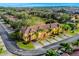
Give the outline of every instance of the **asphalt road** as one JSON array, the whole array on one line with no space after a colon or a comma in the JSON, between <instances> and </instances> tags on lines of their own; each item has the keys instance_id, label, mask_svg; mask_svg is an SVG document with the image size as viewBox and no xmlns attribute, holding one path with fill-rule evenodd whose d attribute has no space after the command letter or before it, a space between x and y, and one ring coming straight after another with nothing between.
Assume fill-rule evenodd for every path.
<instances>
[{"instance_id":1,"label":"asphalt road","mask_svg":"<svg viewBox=\"0 0 79 59\"><path fill-rule=\"evenodd\" d=\"M23 56L31 56L44 55L42 54L46 53L47 50L51 48L59 47L59 44L62 42L72 42L79 39L79 34L74 36L75 37L71 37L67 39L57 42L53 44L51 44L47 46L45 46L39 49L33 50L24 50L20 49L17 47L15 42L10 40L8 39L10 39L8 35L8 33L2 23L0 23L0 34L5 45L8 51L16 55Z\"/></svg>"},{"instance_id":2,"label":"asphalt road","mask_svg":"<svg viewBox=\"0 0 79 59\"><path fill-rule=\"evenodd\" d=\"M13 40L12 42L8 35L8 33L5 28L5 26L4 28L2 23L0 23L0 34L5 45L8 51L12 53L18 55L23 55L24 56L29 55L27 56L36 55L40 55L46 52L44 52L44 49L31 50L25 51L26 50L22 50L17 47L15 42Z\"/></svg>"}]
</instances>

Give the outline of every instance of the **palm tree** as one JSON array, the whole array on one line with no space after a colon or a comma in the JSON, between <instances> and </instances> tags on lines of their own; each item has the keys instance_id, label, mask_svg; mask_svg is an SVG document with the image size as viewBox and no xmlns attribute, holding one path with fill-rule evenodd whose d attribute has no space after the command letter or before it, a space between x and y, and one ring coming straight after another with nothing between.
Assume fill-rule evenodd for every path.
<instances>
[{"instance_id":1,"label":"palm tree","mask_svg":"<svg viewBox=\"0 0 79 59\"><path fill-rule=\"evenodd\" d=\"M63 24L63 26L62 26L64 30L70 30L71 28L69 24Z\"/></svg>"},{"instance_id":2,"label":"palm tree","mask_svg":"<svg viewBox=\"0 0 79 59\"><path fill-rule=\"evenodd\" d=\"M45 55L48 56L58 56L59 54L56 50L52 49L49 49L46 53Z\"/></svg>"},{"instance_id":3,"label":"palm tree","mask_svg":"<svg viewBox=\"0 0 79 59\"><path fill-rule=\"evenodd\" d=\"M71 43L74 45L79 46L79 40L75 41L77 42Z\"/></svg>"},{"instance_id":4,"label":"palm tree","mask_svg":"<svg viewBox=\"0 0 79 59\"><path fill-rule=\"evenodd\" d=\"M62 43L60 44L61 48L60 47L61 51L68 53L72 53L73 51L73 50L72 46L68 43Z\"/></svg>"}]
</instances>

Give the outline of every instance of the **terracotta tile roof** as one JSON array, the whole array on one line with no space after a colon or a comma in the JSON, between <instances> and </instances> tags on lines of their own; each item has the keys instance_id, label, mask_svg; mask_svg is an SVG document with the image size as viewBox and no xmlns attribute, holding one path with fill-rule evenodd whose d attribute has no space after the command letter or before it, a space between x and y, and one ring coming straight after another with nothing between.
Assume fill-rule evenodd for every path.
<instances>
[{"instance_id":1,"label":"terracotta tile roof","mask_svg":"<svg viewBox=\"0 0 79 59\"><path fill-rule=\"evenodd\" d=\"M55 28L59 26L59 24L57 23L51 23L51 28Z\"/></svg>"},{"instance_id":2,"label":"terracotta tile roof","mask_svg":"<svg viewBox=\"0 0 79 59\"><path fill-rule=\"evenodd\" d=\"M31 26L27 28L24 27L24 30L22 27L21 31L26 34L27 33L28 34L30 32L35 32L39 29L49 29L50 27L53 28L57 28L58 27L58 23L53 23L51 24L41 24L33 26Z\"/></svg>"},{"instance_id":3,"label":"terracotta tile roof","mask_svg":"<svg viewBox=\"0 0 79 59\"><path fill-rule=\"evenodd\" d=\"M31 32L36 32L38 30L38 26L32 26L31 29L30 33Z\"/></svg>"},{"instance_id":4,"label":"terracotta tile roof","mask_svg":"<svg viewBox=\"0 0 79 59\"><path fill-rule=\"evenodd\" d=\"M47 24L46 27L46 29L50 28L50 24Z\"/></svg>"},{"instance_id":5,"label":"terracotta tile roof","mask_svg":"<svg viewBox=\"0 0 79 59\"><path fill-rule=\"evenodd\" d=\"M23 33L25 33L25 31L27 27L22 27L20 31Z\"/></svg>"},{"instance_id":6,"label":"terracotta tile roof","mask_svg":"<svg viewBox=\"0 0 79 59\"><path fill-rule=\"evenodd\" d=\"M25 31L25 35L27 33L28 35L31 29L29 26Z\"/></svg>"},{"instance_id":7,"label":"terracotta tile roof","mask_svg":"<svg viewBox=\"0 0 79 59\"><path fill-rule=\"evenodd\" d=\"M50 24L42 24L44 25L40 25L39 28L42 29L49 29L50 28Z\"/></svg>"}]
</instances>

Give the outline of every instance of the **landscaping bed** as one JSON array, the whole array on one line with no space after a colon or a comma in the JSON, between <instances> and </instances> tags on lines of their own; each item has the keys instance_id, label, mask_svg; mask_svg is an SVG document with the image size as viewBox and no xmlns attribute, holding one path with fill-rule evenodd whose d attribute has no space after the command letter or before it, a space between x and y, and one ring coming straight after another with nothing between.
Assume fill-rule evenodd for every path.
<instances>
[{"instance_id":1,"label":"landscaping bed","mask_svg":"<svg viewBox=\"0 0 79 59\"><path fill-rule=\"evenodd\" d=\"M31 42L27 44L26 44L22 42L17 42L17 46L22 49L27 50L31 50L35 48L33 44Z\"/></svg>"},{"instance_id":2,"label":"landscaping bed","mask_svg":"<svg viewBox=\"0 0 79 59\"><path fill-rule=\"evenodd\" d=\"M60 43L60 47L51 49L48 50L45 55L48 56L79 56L79 40L76 41L68 43Z\"/></svg>"}]
</instances>

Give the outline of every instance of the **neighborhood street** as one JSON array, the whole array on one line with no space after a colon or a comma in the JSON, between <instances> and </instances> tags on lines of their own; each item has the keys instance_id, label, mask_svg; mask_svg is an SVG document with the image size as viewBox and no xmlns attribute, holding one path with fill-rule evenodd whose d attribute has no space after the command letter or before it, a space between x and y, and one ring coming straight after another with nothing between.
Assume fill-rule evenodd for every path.
<instances>
[{"instance_id":1,"label":"neighborhood street","mask_svg":"<svg viewBox=\"0 0 79 59\"><path fill-rule=\"evenodd\" d=\"M1 24L0 22L0 34L5 45L8 51L14 54L19 55L38 55L43 54L44 50L42 49L35 50L31 51L26 51L19 49L16 45L14 41L8 40L11 38L8 37L8 33L3 26L2 22ZM43 50L43 51L42 52L42 50Z\"/></svg>"}]
</instances>

